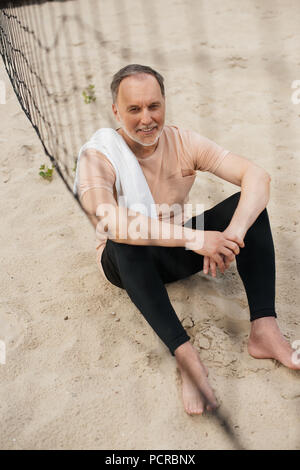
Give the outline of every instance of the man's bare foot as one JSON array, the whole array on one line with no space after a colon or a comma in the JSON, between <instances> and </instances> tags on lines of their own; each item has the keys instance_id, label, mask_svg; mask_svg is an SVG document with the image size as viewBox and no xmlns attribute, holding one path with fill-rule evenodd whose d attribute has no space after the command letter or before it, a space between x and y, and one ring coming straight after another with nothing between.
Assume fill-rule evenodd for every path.
<instances>
[{"instance_id":1,"label":"man's bare foot","mask_svg":"<svg viewBox=\"0 0 300 470\"><path fill-rule=\"evenodd\" d=\"M262 317L251 322L251 330L248 342L248 351L251 356L255 358L275 359L287 367L296 370L300 370L300 364L293 362L292 357L294 351L290 345L286 340L280 331L275 317Z\"/></svg>"},{"instance_id":2,"label":"man's bare foot","mask_svg":"<svg viewBox=\"0 0 300 470\"><path fill-rule=\"evenodd\" d=\"M217 408L218 404L216 399L207 379L208 373L207 369L201 361L197 351L190 342L186 342L177 348L175 352L178 367L181 374L182 384L182 395L185 411L189 414L202 414L206 410L211 411Z\"/></svg>"}]
</instances>

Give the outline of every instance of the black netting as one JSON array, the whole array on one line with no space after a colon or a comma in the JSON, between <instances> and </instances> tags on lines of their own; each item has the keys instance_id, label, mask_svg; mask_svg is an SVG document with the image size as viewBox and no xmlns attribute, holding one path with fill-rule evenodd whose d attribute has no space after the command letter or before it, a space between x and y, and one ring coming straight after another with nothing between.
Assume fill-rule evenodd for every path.
<instances>
[{"instance_id":1,"label":"black netting","mask_svg":"<svg viewBox=\"0 0 300 470\"><path fill-rule=\"evenodd\" d=\"M93 63L101 53L103 39L96 23L96 16L100 17L99 2L86 2L84 8L82 2L74 0L60 1L51 1L37 0L33 1L1 2L0 21L0 53L14 90L22 108L35 130L47 155L69 190L73 189L78 151L83 144L101 125L104 118L107 123L113 124L111 116L105 114L102 98L99 94L96 100L91 99L100 88L109 95L109 82L102 83L103 73L98 69L95 76ZM78 195L75 196L79 204Z\"/></svg>"}]
</instances>

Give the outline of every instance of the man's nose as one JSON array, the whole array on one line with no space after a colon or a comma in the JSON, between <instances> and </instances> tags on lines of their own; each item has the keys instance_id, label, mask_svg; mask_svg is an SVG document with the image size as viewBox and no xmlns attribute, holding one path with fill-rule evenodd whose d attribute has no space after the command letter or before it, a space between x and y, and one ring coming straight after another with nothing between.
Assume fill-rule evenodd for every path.
<instances>
[{"instance_id":1,"label":"man's nose","mask_svg":"<svg viewBox=\"0 0 300 470\"><path fill-rule=\"evenodd\" d=\"M144 108L142 112L141 121L142 124L145 125L146 125L152 122L151 112L148 109Z\"/></svg>"}]
</instances>

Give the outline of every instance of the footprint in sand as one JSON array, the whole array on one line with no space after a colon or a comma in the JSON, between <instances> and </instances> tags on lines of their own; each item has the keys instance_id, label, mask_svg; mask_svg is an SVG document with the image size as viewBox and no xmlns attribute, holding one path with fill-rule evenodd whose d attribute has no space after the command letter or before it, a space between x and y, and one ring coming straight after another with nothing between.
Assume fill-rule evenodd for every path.
<instances>
[{"instance_id":1,"label":"footprint in sand","mask_svg":"<svg viewBox=\"0 0 300 470\"><path fill-rule=\"evenodd\" d=\"M1 178L3 183L6 183L10 180L11 176L11 170L10 170L6 168L2 168L1 171Z\"/></svg>"},{"instance_id":2,"label":"footprint in sand","mask_svg":"<svg viewBox=\"0 0 300 470\"><path fill-rule=\"evenodd\" d=\"M239 56L231 56L226 58L225 57L225 62L228 62L228 66L231 68L238 67L246 69L247 67L247 63L246 65L247 59Z\"/></svg>"},{"instance_id":3,"label":"footprint in sand","mask_svg":"<svg viewBox=\"0 0 300 470\"><path fill-rule=\"evenodd\" d=\"M242 335L248 333L250 330L250 317L249 310L241 300L233 298L229 299L224 297L214 295L210 298L216 307L216 312L218 312L215 317L213 321L217 323L218 327L224 329L230 333L237 335Z\"/></svg>"},{"instance_id":4,"label":"footprint in sand","mask_svg":"<svg viewBox=\"0 0 300 470\"><path fill-rule=\"evenodd\" d=\"M151 367L153 369L158 370L156 369L160 366L162 359L162 358L160 355L153 352L151 352L147 354L147 366Z\"/></svg>"}]
</instances>

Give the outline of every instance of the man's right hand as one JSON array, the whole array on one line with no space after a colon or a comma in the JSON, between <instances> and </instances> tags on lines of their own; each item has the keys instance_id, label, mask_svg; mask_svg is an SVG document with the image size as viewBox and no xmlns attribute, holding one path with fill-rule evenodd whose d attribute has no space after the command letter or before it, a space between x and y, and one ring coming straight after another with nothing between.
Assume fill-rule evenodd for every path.
<instances>
[{"instance_id":1,"label":"man's right hand","mask_svg":"<svg viewBox=\"0 0 300 470\"><path fill-rule=\"evenodd\" d=\"M196 238L190 248L195 252L211 259L215 262L222 274L228 266L228 261L232 262L235 258L235 255L239 254L240 248L238 244L228 239L224 236L223 232L215 231L204 231L204 241L203 238L203 232L198 234L195 234ZM224 262L224 257L226 257L227 263ZM198 241L199 249L197 246L197 240Z\"/></svg>"}]
</instances>

